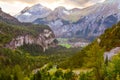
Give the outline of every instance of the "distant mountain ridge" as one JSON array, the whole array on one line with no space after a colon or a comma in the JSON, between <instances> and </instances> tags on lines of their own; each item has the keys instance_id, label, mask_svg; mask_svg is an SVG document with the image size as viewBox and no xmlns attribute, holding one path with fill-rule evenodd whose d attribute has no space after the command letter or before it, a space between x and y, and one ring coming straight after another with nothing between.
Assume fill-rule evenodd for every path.
<instances>
[{"instance_id":1,"label":"distant mountain ridge","mask_svg":"<svg viewBox=\"0 0 120 80\"><path fill-rule=\"evenodd\" d=\"M48 49L50 47L55 47L57 44L54 33L53 32L49 27L50 26L42 25L35 25L31 23L22 23L17 20L17 19L12 16L8 14L7 14L0 9L0 47L9 48L11 49L15 49L21 46L30 44L33 45L39 45L42 49L44 51Z\"/></svg>"},{"instance_id":2,"label":"distant mountain ridge","mask_svg":"<svg viewBox=\"0 0 120 80\"><path fill-rule=\"evenodd\" d=\"M108 60L112 59L112 57L120 53L120 34L119 36L120 32L120 22L116 23L118 24L114 24L111 28L106 29L104 33L96 39L90 44L82 49L81 51L77 53L73 56L67 60L65 61L61 64L60 65L61 67L66 68L71 67L75 68L79 68L83 66L83 65L85 66L88 64L86 63L90 61L89 60L85 61L86 59L86 57L90 58L92 58L85 55L94 55L93 52L94 54L93 48L97 49L95 46L96 44L99 45L100 49L104 49L104 51L102 52L104 52L103 57L104 55L104 59L105 61L108 56ZM97 53L99 53L99 56L103 53L100 53L99 52L98 49L95 54L97 55ZM95 59L95 56L91 56L94 57ZM92 51L91 52L91 53L88 52Z\"/></svg>"},{"instance_id":3,"label":"distant mountain ridge","mask_svg":"<svg viewBox=\"0 0 120 80\"><path fill-rule=\"evenodd\" d=\"M19 21L24 22L33 22L35 24L44 24L49 25L54 32L56 36L56 37L75 38L83 38L91 40L100 35L104 32L104 30L110 27L114 24L116 24L119 20L120 22L120 1L118 0L106 0L105 2L96 4L96 5L88 7L89 8L80 9L76 8L74 9L68 10L63 7L59 7L54 10L53 11L43 6L42 5L42 10L40 4L38 4L34 6L30 7L31 8L25 11L27 12L23 13L18 13L20 14L15 17L18 18ZM31 10L36 13L38 14L37 16L30 12ZM30 13L32 14L28 16L28 15L25 16L23 15L28 13ZM45 15L38 15L40 14L39 13L43 14ZM44 14L45 12L46 14ZM37 9L39 10L36 10Z\"/></svg>"},{"instance_id":4,"label":"distant mountain ridge","mask_svg":"<svg viewBox=\"0 0 120 80\"><path fill-rule=\"evenodd\" d=\"M0 21L1 21L14 24L19 24L20 23L17 19L12 16L8 14L3 12L1 8L0 9Z\"/></svg>"},{"instance_id":5,"label":"distant mountain ridge","mask_svg":"<svg viewBox=\"0 0 120 80\"><path fill-rule=\"evenodd\" d=\"M45 7L42 6L41 4L36 4L36 5L34 5L33 7L27 7L25 8L19 14L16 15L15 14L16 18L18 18L19 21L21 21L21 22L32 22L38 18L43 18L43 17L46 17L47 15L49 15L50 12L52 11L49 9ZM19 17L19 18L18 17Z\"/></svg>"}]
</instances>

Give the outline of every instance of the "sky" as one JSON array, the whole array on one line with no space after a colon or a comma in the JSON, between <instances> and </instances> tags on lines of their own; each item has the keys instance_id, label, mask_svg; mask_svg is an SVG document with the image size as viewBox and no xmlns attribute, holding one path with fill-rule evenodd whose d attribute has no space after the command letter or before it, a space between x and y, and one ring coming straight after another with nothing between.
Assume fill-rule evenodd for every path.
<instances>
[{"instance_id":1,"label":"sky","mask_svg":"<svg viewBox=\"0 0 120 80\"><path fill-rule=\"evenodd\" d=\"M30 7L36 4L40 3L40 4L49 8L53 10L57 7L59 6L63 6L67 8L67 9L78 8L85 8L89 6L94 5L94 4L103 2L106 0L0 0L0 6L4 12L8 13L12 15L18 14L18 13L26 7Z\"/></svg>"}]
</instances>

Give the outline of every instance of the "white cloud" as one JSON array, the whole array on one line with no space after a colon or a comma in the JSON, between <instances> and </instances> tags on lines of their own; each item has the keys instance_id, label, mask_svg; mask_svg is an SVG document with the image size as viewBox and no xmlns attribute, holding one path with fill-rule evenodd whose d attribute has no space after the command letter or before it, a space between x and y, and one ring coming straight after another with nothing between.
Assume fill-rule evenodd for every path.
<instances>
[{"instance_id":1,"label":"white cloud","mask_svg":"<svg viewBox=\"0 0 120 80\"><path fill-rule=\"evenodd\" d=\"M2 7L3 11L4 11L13 15L14 15L18 13L27 6L31 6L38 3L42 4L42 5L52 9L52 10L57 7L59 6L63 6L67 8L67 9L78 8L82 8L90 6L96 3L102 2L105 0L0 0L0 7Z\"/></svg>"},{"instance_id":2,"label":"white cloud","mask_svg":"<svg viewBox=\"0 0 120 80\"><path fill-rule=\"evenodd\" d=\"M12 3L1 2L0 0L0 6L4 12L9 13L9 14L14 15L19 12L27 6L31 6L30 5L25 3L15 2L11 4Z\"/></svg>"}]
</instances>

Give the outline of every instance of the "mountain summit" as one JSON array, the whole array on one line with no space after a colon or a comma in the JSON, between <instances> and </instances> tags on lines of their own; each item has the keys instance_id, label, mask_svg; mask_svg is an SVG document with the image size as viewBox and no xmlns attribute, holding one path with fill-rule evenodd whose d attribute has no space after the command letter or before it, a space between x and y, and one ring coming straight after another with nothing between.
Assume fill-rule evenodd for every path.
<instances>
[{"instance_id":1,"label":"mountain summit","mask_svg":"<svg viewBox=\"0 0 120 80\"><path fill-rule=\"evenodd\" d=\"M20 13L15 16L17 18L18 18L19 21L24 22L31 22L37 19L37 18L41 18L45 17L50 14L51 10L45 7L40 4L37 4L31 7L27 7L23 9Z\"/></svg>"},{"instance_id":2,"label":"mountain summit","mask_svg":"<svg viewBox=\"0 0 120 80\"><path fill-rule=\"evenodd\" d=\"M82 9L76 9L68 10L63 7L59 7L52 11L51 10L47 8L42 6L43 7L42 9L37 6L36 5L27 10L26 14L27 13L31 13L30 12L32 8L32 12L37 12L37 14L33 14L33 13L30 15L26 15L25 17L25 13L22 13L17 16L18 19L23 22L32 22L36 24L44 24L49 25L54 32L57 38L58 37L66 37L73 38L71 37L78 38L83 38L91 40L103 33L105 29L109 28L110 27L114 24L116 24L119 20L120 22L120 1L118 0L106 0L105 2L101 3L99 3L95 5ZM43 14L41 13L42 11L43 13Z\"/></svg>"}]
</instances>

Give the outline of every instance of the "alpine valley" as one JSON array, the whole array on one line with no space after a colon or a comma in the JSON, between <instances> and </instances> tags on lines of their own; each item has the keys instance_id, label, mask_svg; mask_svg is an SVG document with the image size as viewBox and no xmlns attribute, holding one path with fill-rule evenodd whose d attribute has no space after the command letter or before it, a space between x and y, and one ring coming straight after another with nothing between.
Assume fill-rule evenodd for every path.
<instances>
[{"instance_id":1,"label":"alpine valley","mask_svg":"<svg viewBox=\"0 0 120 80\"><path fill-rule=\"evenodd\" d=\"M94 5L87 7L81 9L79 8L68 9L62 6L59 6L52 10L40 4L35 4L34 2L38 3L41 2L41 3L45 1L46 3L50 1L50 6L56 0L31 0L30 2L27 0L0 0L0 6L4 7L0 9L0 80L120 80L120 0L98 0L100 1L94 0L57 0L59 1L70 1L74 2L78 4L80 3L86 5L83 3L91 2L89 3ZM9 15L9 14L4 12L4 9L9 6L13 6L18 4L22 2L21 7L26 4L33 4L33 6L24 8L22 11L14 16ZM5 3L5 8L2 3ZM73 4L69 2L68 4ZM18 10L13 9L16 11Z\"/></svg>"},{"instance_id":2,"label":"alpine valley","mask_svg":"<svg viewBox=\"0 0 120 80\"><path fill-rule=\"evenodd\" d=\"M31 7L27 7L15 16L19 21L24 22L31 22L35 24L42 24L49 25L51 29L52 29L55 34L56 37L59 38L81 38L86 39L90 41L92 40L103 33L105 29L109 28L110 27L114 24L116 24L119 20L120 22L120 1L118 0L106 0L105 2L101 3L99 3L95 5L85 8L82 9L76 8L69 10L68 10L64 7L61 6L54 9L55 10L50 10L50 9L45 7L40 4L37 4Z\"/></svg>"}]
</instances>

